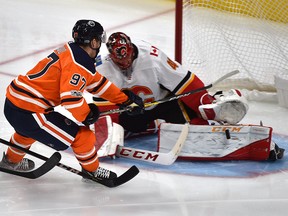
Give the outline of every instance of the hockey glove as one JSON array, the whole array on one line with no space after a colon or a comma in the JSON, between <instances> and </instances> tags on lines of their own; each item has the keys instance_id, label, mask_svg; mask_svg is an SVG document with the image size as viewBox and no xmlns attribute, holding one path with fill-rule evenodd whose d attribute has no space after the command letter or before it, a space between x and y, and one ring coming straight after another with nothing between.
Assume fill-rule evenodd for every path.
<instances>
[{"instance_id":1,"label":"hockey glove","mask_svg":"<svg viewBox=\"0 0 288 216\"><path fill-rule=\"evenodd\" d=\"M239 90L233 89L232 89L227 92L223 92L221 91L217 92L214 96L215 100L210 104L201 105L199 106L199 110L203 119L208 120L213 120L222 122L227 123L232 125L236 124L242 120L246 114L248 110L248 104L246 100Z\"/></svg>"},{"instance_id":2,"label":"hockey glove","mask_svg":"<svg viewBox=\"0 0 288 216\"><path fill-rule=\"evenodd\" d=\"M127 100L121 104L118 104L121 110L127 107L131 107L131 109L127 111L127 114L132 115L136 115L145 113L144 112L144 104L142 100L142 98L135 94L131 91L127 89L120 90L128 96L128 100Z\"/></svg>"},{"instance_id":3,"label":"hockey glove","mask_svg":"<svg viewBox=\"0 0 288 216\"><path fill-rule=\"evenodd\" d=\"M89 125L94 123L98 120L100 113L98 108L95 104L91 103L88 104L88 105L90 109L90 111L86 118L82 123L87 126L89 126Z\"/></svg>"}]
</instances>

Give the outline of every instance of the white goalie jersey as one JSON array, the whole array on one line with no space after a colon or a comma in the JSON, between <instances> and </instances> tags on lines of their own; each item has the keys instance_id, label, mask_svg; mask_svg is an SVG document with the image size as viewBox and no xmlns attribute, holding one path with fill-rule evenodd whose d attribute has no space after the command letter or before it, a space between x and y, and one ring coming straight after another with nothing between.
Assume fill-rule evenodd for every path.
<instances>
[{"instance_id":1,"label":"white goalie jersey","mask_svg":"<svg viewBox=\"0 0 288 216\"><path fill-rule=\"evenodd\" d=\"M97 71L113 83L119 88L128 88L141 97L145 102L149 102L159 100L165 98L169 92L171 92L175 90L183 79L190 74L192 80L193 74L184 69L180 64L169 59L166 54L157 48L143 41L138 41L136 45L138 49L138 56L133 62L131 70L122 71L115 65L108 55L104 57L98 56L96 67ZM97 102L97 106L101 106L101 102ZM159 88L160 84L163 88Z\"/></svg>"}]
</instances>

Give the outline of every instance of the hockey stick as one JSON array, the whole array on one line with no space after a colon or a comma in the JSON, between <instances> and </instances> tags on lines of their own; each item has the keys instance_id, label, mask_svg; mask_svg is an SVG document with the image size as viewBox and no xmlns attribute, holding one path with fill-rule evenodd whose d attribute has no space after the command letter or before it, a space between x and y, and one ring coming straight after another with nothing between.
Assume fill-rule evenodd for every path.
<instances>
[{"instance_id":1,"label":"hockey stick","mask_svg":"<svg viewBox=\"0 0 288 216\"><path fill-rule=\"evenodd\" d=\"M161 100L156 101L152 102L145 103L144 106L146 108L151 106L158 105L158 104L174 100L179 99L204 90L211 88L216 85L220 82L226 79L239 73L239 70L235 70L226 74L210 84L197 89L195 89L185 93L173 96L168 97ZM100 114L101 116L110 114L119 113L120 113L131 110L134 107L129 106L122 109L114 109L104 112L103 112Z\"/></svg>"},{"instance_id":2,"label":"hockey stick","mask_svg":"<svg viewBox=\"0 0 288 216\"><path fill-rule=\"evenodd\" d=\"M115 187L123 184L135 177L139 172L138 168L135 166L130 167L127 171L120 176L116 178L109 180L111 179L99 179L88 174L68 166L58 162L57 166L68 171L83 177L99 183L108 187ZM0 138L0 142L6 145L11 147L16 148L39 159L46 161L50 159L44 156L32 151L13 144L7 141Z\"/></svg>"},{"instance_id":3,"label":"hockey stick","mask_svg":"<svg viewBox=\"0 0 288 216\"><path fill-rule=\"evenodd\" d=\"M175 145L171 151L167 153L156 152L152 151L145 150L126 147L122 146L118 146L116 154L116 156L120 157L124 157L134 159L148 162L165 165L170 165L175 162L178 156L181 151L185 141L188 135L189 128L189 124L187 123L183 125L182 131Z\"/></svg>"},{"instance_id":4,"label":"hockey stick","mask_svg":"<svg viewBox=\"0 0 288 216\"><path fill-rule=\"evenodd\" d=\"M35 179L40 177L48 172L58 164L61 159L61 154L58 152L56 152L46 161L41 166L34 170L29 172L22 172L8 169L0 167L0 171L14 175L19 176L30 179Z\"/></svg>"},{"instance_id":5,"label":"hockey stick","mask_svg":"<svg viewBox=\"0 0 288 216\"><path fill-rule=\"evenodd\" d=\"M145 103L145 108L148 107L162 103L174 100L179 99L183 97L185 97L198 92L211 88L216 85L220 82L226 79L239 73L239 70L235 70L226 74L210 84L205 86L201 88L195 89L188 92L184 93L178 95L165 98L161 100L156 101L147 103Z\"/></svg>"}]
</instances>

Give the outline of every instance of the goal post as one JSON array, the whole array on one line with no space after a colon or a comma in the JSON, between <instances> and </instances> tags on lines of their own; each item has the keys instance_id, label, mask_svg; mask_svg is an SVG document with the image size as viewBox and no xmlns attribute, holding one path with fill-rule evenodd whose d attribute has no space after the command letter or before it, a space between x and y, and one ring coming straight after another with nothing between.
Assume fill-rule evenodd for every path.
<instances>
[{"instance_id":1,"label":"goal post","mask_svg":"<svg viewBox=\"0 0 288 216\"><path fill-rule=\"evenodd\" d=\"M261 91L276 92L274 81L276 75L288 77L288 1L286 0L221 0L176 0L175 58L180 63L186 68L195 73L206 83L210 83L229 71L238 70L241 72L222 84L221 88L243 88L251 90L256 89Z\"/></svg>"}]
</instances>

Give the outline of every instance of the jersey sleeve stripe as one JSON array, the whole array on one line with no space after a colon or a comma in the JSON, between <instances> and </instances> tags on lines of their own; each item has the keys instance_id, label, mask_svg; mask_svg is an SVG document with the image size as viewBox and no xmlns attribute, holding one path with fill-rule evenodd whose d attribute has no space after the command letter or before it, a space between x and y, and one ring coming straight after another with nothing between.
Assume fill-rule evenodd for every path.
<instances>
[{"instance_id":1,"label":"jersey sleeve stripe","mask_svg":"<svg viewBox=\"0 0 288 216\"><path fill-rule=\"evenodd\" d=\"M33 88L24 83L23 83L18 80L18 76L15 80L16 84L19 86L21 86L25 88L26 89L27 89L39 98L44 98L43 95ZM13 85L14 83L12 82L11 84ZM14 84L13 88L15 86Z\"/></svg>"},{"instance_id":2,"label":"jersey sleeve stripe","mask_svg":"<svg viewBox=\"0 0 288 216\"><path fill-rule=\"evenodd\" d=\"M104 76L97 84L98 85L91 90L92 94L94 92L96 92L104 85L107 80Z\"/></svg>"},{"instance_id":3,"label":"jersey sleeve stripe","mask_svg":"<svg viewBox=\"0 0 288 216\"><path fill-rule=\"evenodd\" d=\"M102 90L95 94L99 96L100 96L104 93L105 93L108 88L109 88L112 83L109 81L108 81L102 89Z\"/></svg>"},{"instance_id":4,"label":"jersey sleeve stripe","mask_svg":"<svg viewBox=\"0 0 288 216\"><path fill-rule=\"evenodd\" d=\"M183 92L190 83L193 82L194 78L194 74L189 71L188 71L187 75L184 78L177 86L173 91L172 93L177 95L178 94L184 93Z\"/></svg>"},{"instance_id":5,"label":"jersey sleeve stripe","mask_svg":"<svg viewBox=\"0 0 288 216\"><path fill-rule=\"evenodd\" d=\"M10 94L14 97L27 102L34 104L44 109L46 109L50 107L52 106L48 106L40 102L29 97L26 97L22 95L18 94L11 89L11 87L8 87L8 90Z\"/></svg>"},{"instance_id":6,"label":"jersey sleeve stripe","mask_svg":"<svg viewBox=\"0 0 288 216\"><path fill-rule=\"evenodd\" d=\"M79 98L66 98L61 100L61 104L72 102L75 102L80 101L84 98L80 97L82 98L77 97Z\"/></svg>"},{"instance_id":7,"label":"jersey sleeve stripe","mask_svg":"<svg viewBox=\"0 0 288 216\"><path fill-rule=\"evenodd\" d=\"M69 105L62 104L64 108L65 107L67 109L71 109L75 108L80 107L82 106L84 102L84 98L82 98L82 100L78 103L76 103Z\"/></svg>"},{"instance_id":8,"label":"jersey sleeve stripe","mask_svg":"<svg viewBox=\"0 0 288 216\"><path fill-rule=\"evenodd\" d=\"M92 88L93 89L99 85L104 78L105 77L101 76L100 77L99 81L95 82L90 85L89 84L86 88L86 90L90 92L91 90L92 92ZM98 75L100 74L95 74Z\"/></svg>"},{"instance_id":9,"label":"jersey sleeve stripe","mask_svg":"<svg viewBox=\"0 0 288 216\"><path fill-rule=\"evenodd\" d=\"M12 81L10 86L11 86L14 90L20 92L18 93L22 93L32 98L41 100L42 101L49 106L53 106L53 102L52 104L47 100L46 100L40 93L41 97L37 96L40 94L36 95L23 89L19 87L13 82ZM31 89L30 87L29 89ZM36 92L35 90L34 92Z\"/></svg>"}]
</instances>

